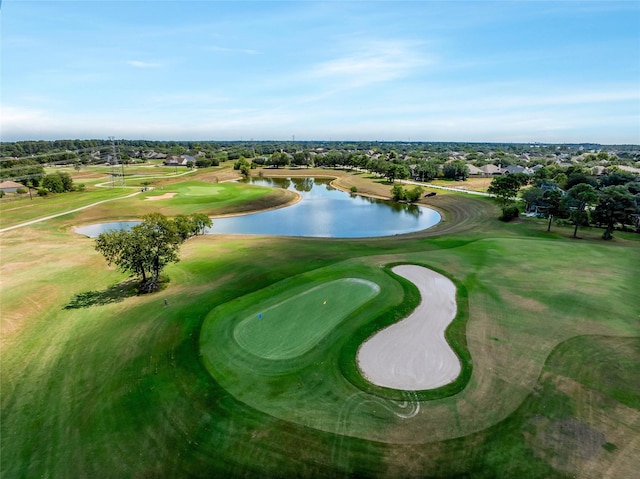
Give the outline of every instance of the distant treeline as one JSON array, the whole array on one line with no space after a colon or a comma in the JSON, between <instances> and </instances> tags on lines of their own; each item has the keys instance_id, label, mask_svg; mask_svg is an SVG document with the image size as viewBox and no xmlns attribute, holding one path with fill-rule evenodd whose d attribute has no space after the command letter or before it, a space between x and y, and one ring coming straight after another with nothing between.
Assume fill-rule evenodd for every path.
<instances>
[{"instance_id":1,"label":"distant treeline","mask_svg":"<svg viewBox=\"0 0 640 479\"><path fill-rule=\"evenodd\" d=\"M599 151L603 150L616 153L620 158L640 152L640 145L603 145L592 143L570 144L506 143L428 142L337 141L160 141L119 139L115 141L116 146L128 152L132 150L154 151L180 154L190 151L228 151L237 152L242 156L268 155L276 151L296 152L302 150L312 150L316 149L357 151L374 150L384 153L391 151L406 154L413 152L446 153L454 151L469 153L475 152L484 153L499 151L511 154L519 154L534 152L539 154L556 153L575 153L581 151ZM7 158L20 158L40 155L70 153L79 153L89 151L105 150L113 146L110 140L97 139L83 140L64 139L51 141L40 140L36 141L0 142L0 156Z\"/></svg>"}]
</instances>

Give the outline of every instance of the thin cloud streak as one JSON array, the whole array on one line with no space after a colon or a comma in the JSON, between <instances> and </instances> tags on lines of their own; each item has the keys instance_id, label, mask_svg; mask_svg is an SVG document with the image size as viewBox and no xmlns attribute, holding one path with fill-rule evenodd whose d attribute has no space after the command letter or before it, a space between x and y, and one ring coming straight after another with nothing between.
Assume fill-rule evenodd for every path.
<instances>
[{"instance_id":1,"label":"thin cloud streak","mask_svg":"<svg viewBox=\"0 0 640 479\"><path fill-rule=\"evenodd\" d=\"M394 41L372 41L363 45L355 46L348 55L319 63L311 67L307 77L321 80L331 79L341 82L344 86L355 87L364 86L375 83L388 82L405 77L431 63L415 51L417 45L408 42Z\"/></svg>"},{"instance_id":2,"label":"thin cloud streak","mask_svg":"<svg viewBox=\"0 0 640 479\"><path fill-rule=\"evenodd\" d=\"M259 50L239 48L235 48L216 46L209 46L204 49L215 52L228 53L240 53L250 55L256 55L260 54Z\"/></svg>"},{"instance_id":3,"label":"thin cloud streak","mask_svg":"<svg viewBox=\"0 0 640 479\"><path fill-rule=\"evenodd\" d=\"M162 67L162 64L158 63L147 62L136 60L130 60L126 62L131 66L138 68L157 68Z\"/></svg>"}]
</instances>

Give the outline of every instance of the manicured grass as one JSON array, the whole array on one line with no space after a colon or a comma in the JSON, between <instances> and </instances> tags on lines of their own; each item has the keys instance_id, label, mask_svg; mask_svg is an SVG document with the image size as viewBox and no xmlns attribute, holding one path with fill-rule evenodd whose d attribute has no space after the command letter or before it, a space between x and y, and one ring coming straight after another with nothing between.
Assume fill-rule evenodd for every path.
<instances>
[{"instance_id":1,"label":"manicured grass","mask_svg":"<svg viewBox=\"0 0 640 479\"><path fill-rule=\"evenodd\" d=\"M106 266L90 239L71 234L65 226L79 218L63 218L0 234L2 288L0 471L2 477L471 477L630 477L639 468L634 446L640 437L637 373L640 299L640 249L634 235L619 235L612 243L599 240L600 231L585 231L583 240L569 240L570 229L558 228L546 234L546 225L526 220L509 224L497 222L493 204L479 199L439 194L435 199L446 220L432 231L390 238L346 240L212 236L195 238L184 244L181 262L166 269L170 282L164 291L150 296L129 296L114 286L127 278ZM411 285L389 272L388 266L399 263L421 264L448 275L458 286L459 315L446 334L471 365L465 387L434 398L367 387L356 375L355 352L362 338L407 314L419 299ZM233 338L236 324L261 310L342 278L363 278L380 286L380 293L354 310L299 355L275 360L248 353ZM201 196L184 196L183 212L191 207ZM211 346L205 356L199 348L202 340ZM180 194L199 184L177 188Z\"/></svg>"},{"instance_id":2,"label":"manicured grass","mask_svg":"<svg viewBox=\"0 0 640 479\"><path fill-rule=\"evenodd\" d=\"M233 337L242 348L259 357L272 360L290 359L304 354L317 344L332 329L356 309L379 293L379 288L376 284L365 280L353 278L344 278L323 283L292 296L287 290L284 299L281 294L264 303L252 304L248 316L238 322L234 329ZM206 350L208 345L202 343L201 347Z\"/></svg>"},{"instance_id":3,"label":"manicured grass","mask_svg":"<svg viewBox=\"0 0 640 479\"><path fill-rule=\"evenodd\" d=\"M292 201L296 196L292 193L284 190L255 186L248 187L237 183L211 183L194 180L184 180L179 182L170 183L119 202L115 209L112 205L98 206L75 214L71 217L75 223L86 223L102 220L135 219L151 212L160 212L169 216L181 214L203 213L211 216L246 212L280 206Z\"/></svg>"},{"instance_id":4,"label":"manicured grass","mask_svg":"<svg viewBox=\"0 0 640 479\"><path fill-rule=\"evenodd\" d=\"M0 229L46 216L53 215L85 206L101 201L108 200L112 200L123 197L132 193L132 191L119 188L117 189L100 189L92 191L80 192L74 192L58 194L52 194L45 197L40 197L34 194L32 199L27 195L19 200L9 201L11 202L0 200Z\"/></svg>"}]
</instances>

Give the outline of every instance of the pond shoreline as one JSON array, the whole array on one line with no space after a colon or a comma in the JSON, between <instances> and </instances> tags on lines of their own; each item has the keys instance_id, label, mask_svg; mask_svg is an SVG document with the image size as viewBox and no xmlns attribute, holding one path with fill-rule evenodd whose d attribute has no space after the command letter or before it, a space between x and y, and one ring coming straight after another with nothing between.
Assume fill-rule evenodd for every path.
<instances>
[{"instance_id":1,"label":"pond shoreline","mask_svg":"<svg viewBox=\"0 0 640 479\"><path fill-rule=\"evenodd\" d=\"M281 174L271 177L262 175L250 177L247 182L247 186L254 184L279 190L284 194L294 196L292 200L269 208L208 216L214 220L214 225L206 234L232 234L327 238L361 238L393 236L418 232L434 226L442 220L442 216L437 210L416 205L396 202L383 198L346 191L342 185L338 185L335 175L314 176ZM124 221L113 221L73 227L76 233L94 237L107 229L128 228Z\"/></svg>"}]
</instances>

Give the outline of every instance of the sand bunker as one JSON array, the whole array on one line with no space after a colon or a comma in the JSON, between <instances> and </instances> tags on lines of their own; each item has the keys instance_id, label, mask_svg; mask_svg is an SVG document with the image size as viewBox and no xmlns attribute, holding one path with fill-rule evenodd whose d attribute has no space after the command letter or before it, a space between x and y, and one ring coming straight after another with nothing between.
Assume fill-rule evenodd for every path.
<instances>
[{"instance_id":1,"label":"sand bunker","mask_svg":"<svg viewBox=\"0 0 640 479\"><path fill-rule=\"evenodd\" d=\"M458 358L446 341L444 334L446 328L456 315L455 285L447 278L440 274L426 268L414 265L403 265L392 268L394 272L412 282L417 286L422 299L418 307L405 319L379 332L363 343L358 352L357 359L360 370L369 381L377 385L402 390L421 390L437 388L454 381L461 371L461 366Z\"/></svg>"},{"instance_id":2,"label":"sand bunker","mask_svg":"<svg viewBox=\"0 0 640 479\"><path fill-rule=\"evenodd\" d=\"M175 193L166 193L162 195L158 196L150 196L146 197L146 200L153 201L168 199L170 199L177 195L177 193L173 192Z\"/></svg>"}]
</instances>

